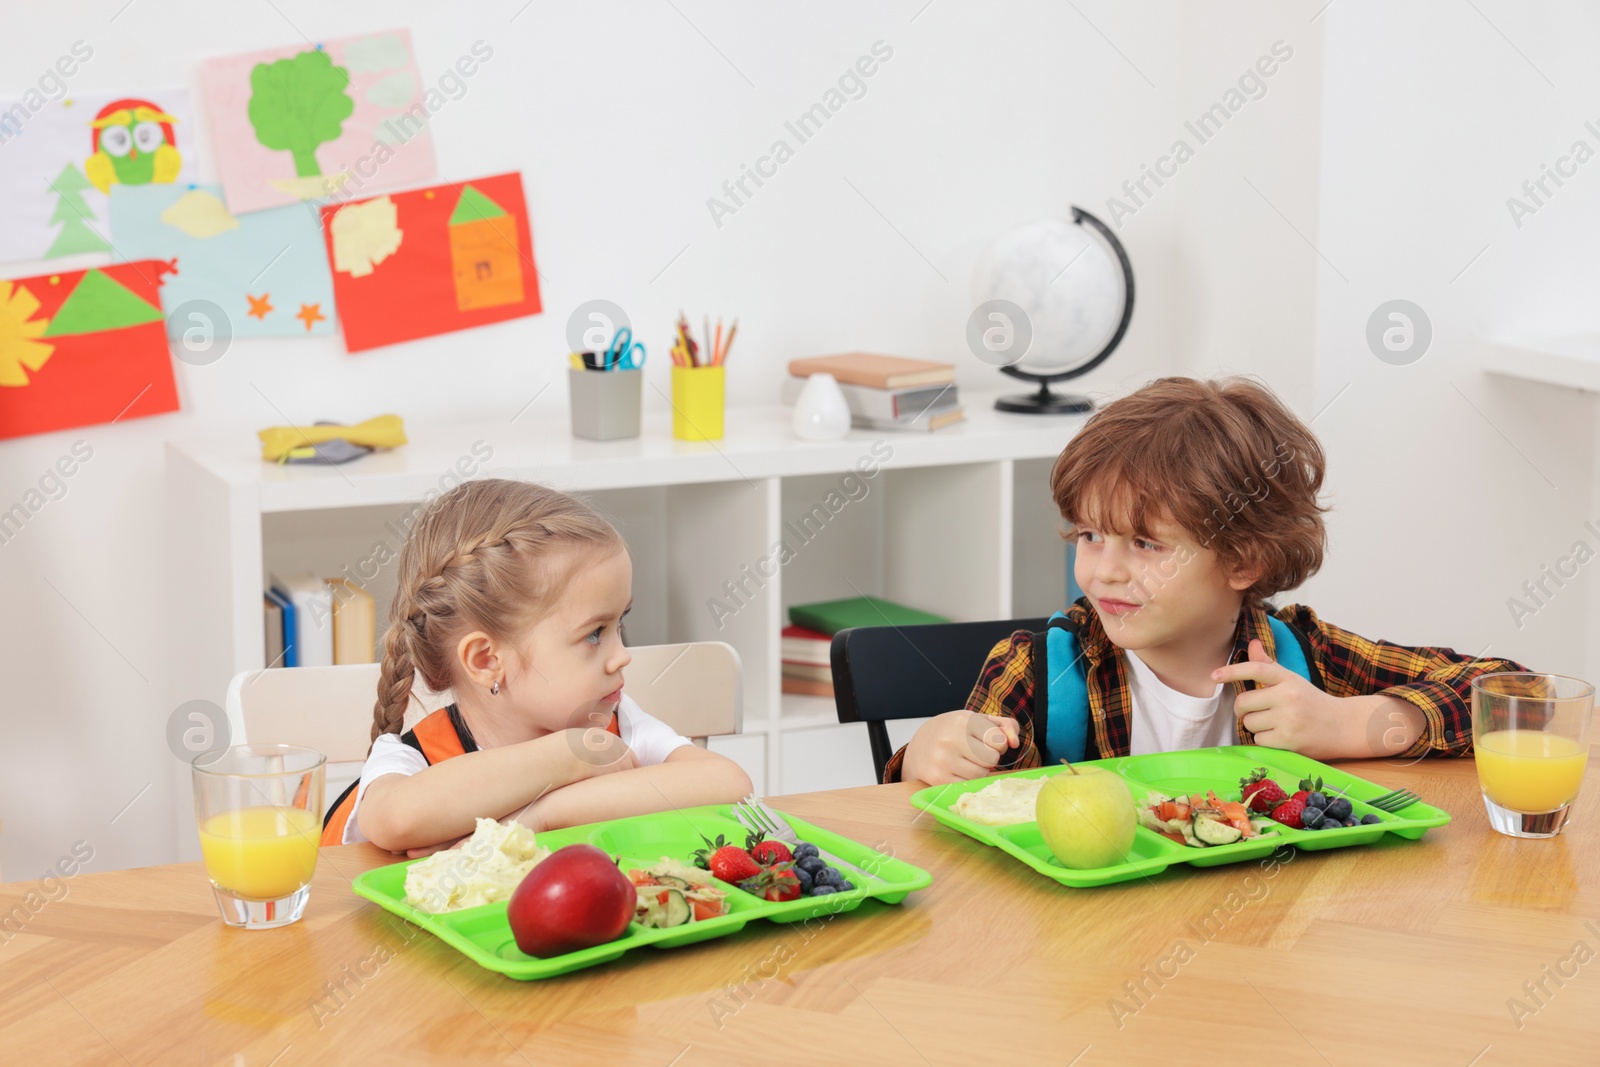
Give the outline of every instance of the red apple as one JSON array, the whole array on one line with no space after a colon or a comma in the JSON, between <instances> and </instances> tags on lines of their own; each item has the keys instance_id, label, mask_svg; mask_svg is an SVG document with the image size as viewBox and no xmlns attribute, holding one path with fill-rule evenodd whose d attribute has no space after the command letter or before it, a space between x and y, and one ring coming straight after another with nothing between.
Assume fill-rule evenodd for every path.
<instances>
[{"instance_id":1,"label":"red apple","mask_svg":"<svg viewBox=\"0 0 1600 1067\"><path fill-rule=\"evenodd\" d=\"M637 895L632 882L603 850L587 844L571 844L556 851L533 868L513 892L508 902L508 919L518 947L529 956L547 958L610 942L623 934L635 912Z\"/></svg>"}]
</instances>

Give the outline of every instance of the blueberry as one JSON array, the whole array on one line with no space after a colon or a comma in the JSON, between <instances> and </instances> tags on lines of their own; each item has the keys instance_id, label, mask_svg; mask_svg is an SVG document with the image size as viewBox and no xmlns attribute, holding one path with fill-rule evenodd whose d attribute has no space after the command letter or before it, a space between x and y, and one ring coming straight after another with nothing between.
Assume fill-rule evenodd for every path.
<instances>
[{"instance_id":1,"label":"blueberry","mask_svg":"<svg viewBox=\"0 0 1600 1067\"><path fill-rule=\"evenodd\" d=\"M844 880L839 888L842 891L846 892L854 890L855 886L848 880Z\"/></svg>"},{"instance_id":2,"label":"blueberry","mask_svg":"<svg viewBox=\"0 0 1600 1067\"><path fill-rule=\"evenodd\" d=\"M824 866L822 870L814 873L813 878L814 884L818 886L830 886L836 889L843 884L842 874L834 868Z\"/></svg>"},{"instance_id":3,"label":"blueberry","mask_svg":"<svg viewBox=\"0 0 1600 1067\"><path fill-rule=\"evenodd\" d=\"M1321 810L1308 805L1301 814L1302 828L1309 830L1319 829L1323 821L1323 814Z\"/></svg>"},{"instance_id":4,"label":"blueberry","mask_svg":"<svg viewBox=\"0 0 1600 1067\"><path fill-rule=\"evenodd\" d=\"M800 885L802 893L809 892L813 885L813 876L808 872L803 869L796 868L795 873Z\"/></svg>"},{"instance_id":5,"label":"blueberry","mask_svg":"<svg viewBox=\"0 0 1600 1067\"><path fill-rule=\"evenodd\" d=\"M1345 827L1353 827L1358 825L1357 821L1353 818L1348 818L1343 821L1342 825Z\"/></svg>"},{"instance_id":6,"label":"blueberry","mask_svg":"<svg viewBox=\"0 0 1600 1067\"><path fill-rule=\"evenodd\" d=\"M818 855L819 851L816 845L807 842L799 842L793 847L792 853L796 861L807 856L813 856Z\"/></svg>"},{"instance_id":7,"label":"blueberry","mask_svg":"<svg viewBox=\"0 0 1600 1067\"><path fill-rule=\"evenodd\" d=\"M1363 825L1372 825L1381 823L1382 819L1379 815L1370 813L1363 816L1359 822Z\"/></svg>"},{"instance_id":8,"label":"blueberry","mask_svg":"<svg viewBox=\"0 0 1600 1067\"><path fill-rule=\"evenodd\" d=\"M1325 809L1326 817L1332 818L1342 822L1351 817L1353 808L1350 801L1342 797L1330 799Z\"/></svg>"},{"instance_id":9,"label":"blueberry","mask_svg":"<svg viewBox=\"0 0 1600 1067\"><path fill-rule=\"evenodd\" d=\"M1328 803L1328 799L1325 794L1318 792L1310 792L1305 800L1305 807L1308 809L1324 809Z\"/></svg>"},{"instance_id":10,"label":"blueberry","mask_svg":"<svg viewBox=\"0 0 1600 1067\"><path fill-rule=\"evenodd\" d=\"M795 864L797 869L806 871L814 877L821 871L826 868L826 863L817 855L808 855L804 858L798 859Z\"/></svg>"},{"instance_id":11,"label":"blueberry","mask_svg":"<svg viewBox=\"0 0 1600 1067\"><path fill-rule=\"evenodd\" d=\"M838 891L836 887L829 885L821 884L814 887L810 892L813 897L833 894Z\"/></svg>"}]
</instances>

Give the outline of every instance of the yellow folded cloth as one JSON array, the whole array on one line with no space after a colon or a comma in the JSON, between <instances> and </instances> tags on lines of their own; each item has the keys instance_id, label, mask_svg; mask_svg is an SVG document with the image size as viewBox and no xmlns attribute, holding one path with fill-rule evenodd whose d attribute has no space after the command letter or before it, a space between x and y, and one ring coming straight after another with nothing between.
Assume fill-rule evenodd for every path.
<instances>
[{"instance_id":1,"label":"yellow folded cloth","mask_svg":"<svg viewBox=\"0 0 1600 1067\"><path fill-rule=\"evenodd\" d=\"M341 438L355 445L376 448L391 448L406 443L402 419L395 414L377 416L352 426L331 425L272 427L258 431L262 446L262 458L267 461L281 461L293 452L324 442Z\"/></svg>"}]
</instances>

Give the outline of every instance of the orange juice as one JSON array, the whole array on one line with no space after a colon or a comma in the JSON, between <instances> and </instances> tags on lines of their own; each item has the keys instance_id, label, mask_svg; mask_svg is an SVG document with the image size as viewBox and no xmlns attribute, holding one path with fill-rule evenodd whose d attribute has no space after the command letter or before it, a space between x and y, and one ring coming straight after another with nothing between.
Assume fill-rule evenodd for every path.
<instances>
[{"instance_id":1,"label":"orange juice","mask_svg":"<svg viewBox=\"0 0 1600 1067\"><path fill-rule=\"evenodd\" d=\"M1557 734L1531 730L1491 731L1476 740L1476 766L1483 791L1494 802L1515 811L1531 813L1549 812L1571 802L1577 796L1587 762L1587 749L1573 739Z\"/></svg>"},{"instance_id":2,"label":"orange juice","mask_svg":"<svg viewBox=\"0 0 1600 1067\"><path fill-rule=\"evenodd\" d=\"M198 831L206 870L213 883L246 899L271 900L287 897L309 883L314 872L321 829L317 815L299 808L260 806L217 813L204 821Z\"/></svg>"}]
</instances>

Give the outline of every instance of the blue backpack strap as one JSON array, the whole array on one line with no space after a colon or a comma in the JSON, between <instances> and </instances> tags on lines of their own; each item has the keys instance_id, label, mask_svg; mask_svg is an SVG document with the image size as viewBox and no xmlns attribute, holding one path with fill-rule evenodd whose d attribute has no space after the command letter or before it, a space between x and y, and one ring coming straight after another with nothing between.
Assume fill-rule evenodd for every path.
<instances>
[{"instance_id":1,"label":"blue backpack strap","mask_svg":"<svg viewBox=\"0 0 1600 1067\"><path fill-rule=\"evenodd\" d=\"M1040 748L1041 761L1048 766L1064 757L1074 763L1087 757L1089 725L1089 705L1085 664L1079 652L1079 643L1063 612L1057 611L1050 619L1044 632L1043 656L1037 664L1044 669L1036 676L1035 695L1035 742Z\"/></svg>"},{"instance_id":2,"label":"blue backpack strap","mask_svg":"<svg viewBox=\"0 0 1600 1067\"><path fill-rule=\"evenodd\" d=\"M1035 743L1040 747L1042 763L1050 766L1063 757L1074 763L1088 758L1089 706L1086 665L1079 653L1079 642L1062 611L1052 615L1043 634L1035 636ZM1276 661L1320 688L1326 687L1308 657L1308 644L1295 628L1268 613L1268 619L1274 637Z\"/></svg>"},{"instance_id":3,"label":"blue backpack strap","mask_svg":"<svg viewBox=\"0 0 1600 1067\"><path fill-rule=\"evenodd\" d=\"M1269 613L1267 618L1275 640L1275 657L1277 662L1317 685L1319 689L1324 687L1318 678L1314 676L1306 655L1303 639L1292 627Z\"/></svg>"}]
</instances>

